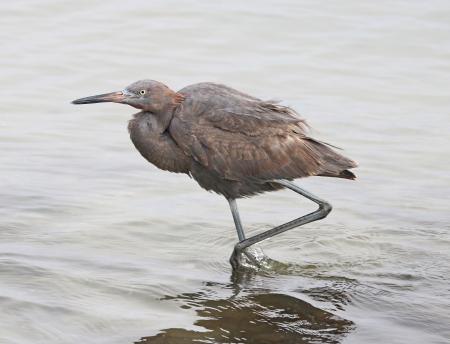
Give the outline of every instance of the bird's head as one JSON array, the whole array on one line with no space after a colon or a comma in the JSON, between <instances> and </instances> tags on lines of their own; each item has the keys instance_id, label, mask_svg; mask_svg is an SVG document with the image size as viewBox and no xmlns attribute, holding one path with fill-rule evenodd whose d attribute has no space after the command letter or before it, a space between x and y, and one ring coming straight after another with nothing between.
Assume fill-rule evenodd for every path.
<instances>
[{"instance_id":1,"label":"bird's head","mask_svg":"<svg viewBox=\"0 0 450 344\"><path fill-rule=\"evenodd\" d=\"M121 91L103 94L82 98L72 101L73 104L87 104L105 102L112 102L126 104L142 110L155 113L166 110L179 104L185 98L182 95L173 91L165 85L157 81L151 80L140 80L128 86Z\"/></svg>"}]
</instances>

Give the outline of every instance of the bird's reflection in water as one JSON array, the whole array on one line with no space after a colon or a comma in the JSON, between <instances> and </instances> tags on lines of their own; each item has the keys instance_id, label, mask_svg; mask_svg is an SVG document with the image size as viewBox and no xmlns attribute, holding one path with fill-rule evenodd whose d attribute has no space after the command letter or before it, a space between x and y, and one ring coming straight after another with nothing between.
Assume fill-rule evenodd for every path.
<instances>
[{"instance_id":1,"label":"bird's reflection in water","mask_svg":"<svg viewBox=\"0 0 450 344\"><path fill-rule=\"evenodd\" d=\"M339 317L328 311L316 307L298 298L289 295L258 289L250 289L245 287L252 278L250 273L234 273L230 284L207 283L202 291L194 293L187 293L174 297L166 297L165 300L174 300L182 303L182 308L191 308L195 310L200 319L196 321L195 325L203 327L205 331L197 331L178 328L172 328L163 330L155 336L145 337L136 343L224 343L340 343L346 334L353 329L353 322ZM313 289L303 291L312 297L319 295L323 299L337 306L341 300L344 304L349 300L342 291L336 293L333 289L327 290L325 287L319 290Z\"/></svg>"}]
</instances>

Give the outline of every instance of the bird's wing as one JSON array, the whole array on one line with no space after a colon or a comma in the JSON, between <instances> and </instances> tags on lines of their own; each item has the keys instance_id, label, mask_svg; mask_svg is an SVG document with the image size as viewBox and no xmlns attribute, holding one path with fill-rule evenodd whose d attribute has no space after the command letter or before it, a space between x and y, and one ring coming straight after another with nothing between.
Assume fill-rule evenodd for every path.
<instances>
[{"instance_id":1,"label":"bird's wing","mask_svg":"<svg viewBox=\"0 0 450 344\"><path fill-rule=\"evenodd\" d=\"M225 107L205 106L192 102L175 114L169 129L172 136L185 153L189 155L206 169L216 173L224 179L235 180L251 180L264 181L274 179L292 179L315 175L323 175L338 176L343 170L356 166L352 161L338 154L326 145L307 136L307 126L301 118L297 117L294 111L289 108L270 102L265 102L258 100L251 100Z\"/></svg>"}]
</instances>

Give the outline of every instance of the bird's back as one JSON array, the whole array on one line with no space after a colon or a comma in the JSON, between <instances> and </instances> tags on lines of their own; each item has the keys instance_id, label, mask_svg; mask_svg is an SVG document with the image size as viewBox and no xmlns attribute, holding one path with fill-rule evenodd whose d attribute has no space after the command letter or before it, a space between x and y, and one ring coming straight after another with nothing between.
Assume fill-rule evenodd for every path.
<instances>
[{"instance_id":1,"label":"bird's back","mask_svg":"<svg viewBox=\"0 0 450 344\"><path fill-rule=\"evenodd\" d=\"M186 96L185 105L195 107L189 114L196 116L202 115L206 111L210 112L205 114L210 116L212 111L225 112L239 114L243 116L247 116L254 117L269 121L303 121L291 109L277 105L274 101L265 101L234 89L225 85L207 82L190 85L177 92Z\"/></svg>"}]
</instances>

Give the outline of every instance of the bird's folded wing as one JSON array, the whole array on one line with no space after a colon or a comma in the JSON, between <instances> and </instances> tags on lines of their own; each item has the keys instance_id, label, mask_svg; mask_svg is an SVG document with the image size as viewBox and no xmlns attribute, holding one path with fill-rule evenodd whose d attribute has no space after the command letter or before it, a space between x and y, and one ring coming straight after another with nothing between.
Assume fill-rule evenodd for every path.
<instances>
[{"instance_id":1,"label":"bird's folded wing","mask_svg":"<svg viewBox=\"0 0 450 344\"><path fill-rule=\"evenodd\" d=\"M204 167L228 180L255 180L262 181L274 179L291 179L326 173L330 167L328 161L335 161L338 156L344 158L323 144L306 136L307 127L303 120L295 116L292 110L273 103L265 102L258 102L257 106L247 108L233 109L216 109L205 112L197 116L174 116L170 128L170 132L179 146L189 155ZM337 173L343 169L351 167L348 159L333 167Z\"/></svg>"}]
</instances>

